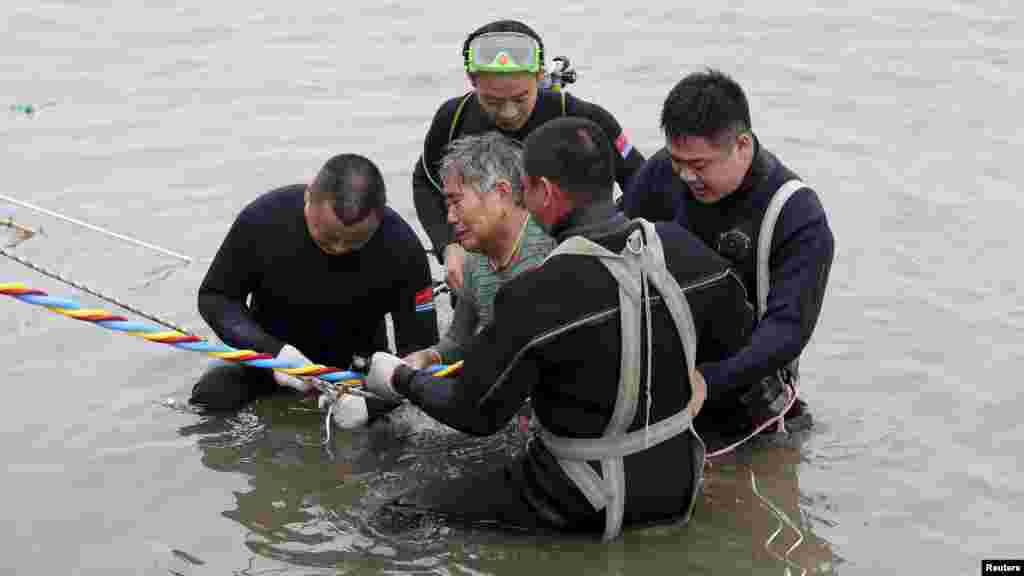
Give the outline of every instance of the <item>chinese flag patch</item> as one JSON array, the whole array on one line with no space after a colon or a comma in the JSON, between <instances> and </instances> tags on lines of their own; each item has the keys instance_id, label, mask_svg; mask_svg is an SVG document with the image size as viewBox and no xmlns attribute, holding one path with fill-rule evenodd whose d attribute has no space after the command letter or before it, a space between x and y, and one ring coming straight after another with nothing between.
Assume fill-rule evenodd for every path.
<instances>
[{"instance_id":1,"label":"chinese flag patch","mask_svg":"<svg viewBox=\"0 0 1024 576\"><path fill-rule=\"evenodd\" d=\"M424 312L434 310L433 293L433 289L429 286L417 292L415 296L415 304L417 312Z\"/></svg>"},{"instance_id":2,"label":"chinese flag patch","mask_svg":"<svg viewBox=\"0 0 1024 576\"><path fill-rule=\"evenodd\" d=\"M632 149L632 145L625 131L623 131L615 141L615 146L623 159L627 158Z\"/></svg>"}]
</instances>

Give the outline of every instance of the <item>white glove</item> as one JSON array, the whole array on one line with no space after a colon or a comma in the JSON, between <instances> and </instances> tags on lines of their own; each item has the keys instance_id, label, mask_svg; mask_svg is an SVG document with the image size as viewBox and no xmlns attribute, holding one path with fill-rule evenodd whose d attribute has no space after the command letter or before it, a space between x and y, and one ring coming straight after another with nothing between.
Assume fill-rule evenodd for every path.
<instances>
[{"instance_id":1,"label":"white glove","mask_svg":"<svg viewBox=\"0 0 1024 576\"><path fill-rule=\"evenodd\" d=\"M371 356L370 369L366 379L366 386L367 390L385 399L396 401L401 400L402 396L395 391L391 383L393 375L399 365L408 365L398 357L385 352L376 352Z\"/></svg>"},{"instance_id":2,"label":"white glove","mask_svg":"<svg viewBox=\"0 0 1024 576\"><path fill-rule=\"evenodd\" d=\"M353 429L362 427L368 422L369 418L366 400L362 397L350 394L342 393L334 403L331 409L332 419L337 426L342 429Z\"/></svg>"},{"instance_id":3,"label":"white glove","mask_svg":"<svg viewBox=\"0 0 1024 576\"><path fill-rule=\"evenodd\" d=\"M302 378L278 371L274 369L273 374L275 382L279 385L289 387L297 390L302 393L307 393L313 389L313 385ZM313 363L294 347L290 345L285 345L276 357L279 360L287 361L299 365L294 367L299 367L308 365Z\"/></svg>"}]
</instances>

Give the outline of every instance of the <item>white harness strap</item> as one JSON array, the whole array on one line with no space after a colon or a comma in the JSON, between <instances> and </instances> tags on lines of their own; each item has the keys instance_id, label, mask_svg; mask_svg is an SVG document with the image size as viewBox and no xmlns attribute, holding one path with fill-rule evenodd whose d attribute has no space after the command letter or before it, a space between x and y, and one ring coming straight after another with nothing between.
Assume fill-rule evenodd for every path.
<instances>
[{"instance_id":1,"label":"white harness strap","mask_svg":"<svg viewBox=\"0 0 1024 576\"><path fill-rule=\"evenodd\" d=\"M773 194L762 220L758 238L756 290L757 294L757 317L759 321L766 313L768 293L770 286L770 253L775 225L785 204L794 193L803 188L808 187L802 181L794 179L786 182Z\"/></svg>"},{"instance_id":2,"label":"white harness strap","mask_svg":"<svg viewBox=\"0 0 1024 576\"><path fill-rule=\"evenodd\" d=\"M757 300L756 304L757 320L760 321L766 313L768 296L770 285L770 254L775 226L785 205L795 192L807 187L805 183L797 179L787 181L773 194L762 220L758 238L758 242L756 258L757 265L756 278L756 286ZM788 365L794 391L798 384L798 358Z\"/></svg>"},{"instance_id":3,"label":"white harness strap","mask_svg":"<svg viewBox=\"0 0 1024 576\"><path fill-rule=\"evenodd\" d=\"M648 277L661 295L673 319L683 345L689 375L695 366L696 336L692 313L678 283L665 266L663 248L652 223L638 219L642 229L631 233L622 253L616 254L595 243L580 236L569 238L549 254L548 258L562 254L597 257L618 282L621 320L621 347L620 382L612 416L601 438L568 438L556 436L541 426L539 432L540 439L595 509L606 511L605 541L613 539L621 532L626 490L623 457L652 447L688 430L698 439L698 479L693 490L699 486L703 467L704 446L692 428L692 409L685 409L666 419L632 433L626 432L635 418L640 393L642 313L646 310L648 335L647 378L649 395L652 382L653 345L651 341L650 295L647 289ZM600 461L602 474L598 475L587 461ZM696 499L692 498L686 516L688 520ZM648 395L648 409L652 399Z\"/></svg>"}]
</instances>

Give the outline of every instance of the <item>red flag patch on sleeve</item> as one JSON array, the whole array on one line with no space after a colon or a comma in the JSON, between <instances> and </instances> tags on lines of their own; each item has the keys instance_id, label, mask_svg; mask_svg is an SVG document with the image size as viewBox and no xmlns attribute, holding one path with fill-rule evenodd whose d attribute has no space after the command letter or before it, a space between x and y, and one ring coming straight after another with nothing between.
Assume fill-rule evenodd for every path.
<instances>
[{"instance_id":1,"label":"red flag patch on sleeve","mask_svg":"<svg viewBox=\"0 0 1024 576\"><path fill-rule=\"evenodd\" d=\"M429 286L417 292L415 296L415 304L417 312L424 312L434 310L433 293L433 289Z\"/></svg>"},{"instance_id":2,"label":"red flag patch on sleeve","mask_svg":"<svg viewBox=\"0 0 1024 576\"><path fill-rule=\"evenodd\" d=\"M615 142L615 147L624 159L628 157L633 147L624 129Z\"/></svg>"}]
</instances>

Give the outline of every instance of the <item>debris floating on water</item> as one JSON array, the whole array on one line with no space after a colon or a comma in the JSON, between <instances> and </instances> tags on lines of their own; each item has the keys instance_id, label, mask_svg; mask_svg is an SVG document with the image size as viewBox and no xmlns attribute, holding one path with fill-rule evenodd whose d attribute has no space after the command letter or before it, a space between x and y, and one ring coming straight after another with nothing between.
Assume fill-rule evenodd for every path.
<instances>
[{"instance_id":1,"label":"debris floating on water","mask_svg":"<svg viewBox=\"0 0 1024 576\"><path fill-rule=\"evenodd\" d=\"M8 215L0 218L0 225L9 228L14 231L11 241L4 247L9 248L14 248L19 244L33 237L38 234L42 234L42 228L34 229L15 222L12 216Z\"/></svg>"},{"instance_id":2,"label":"debris floating on water","mask_svg":"<svg viewBox=\"0 0 1024 576\"><path fill-rule=\"evenodd\" d=\"M53 106L57 103L53 101L38 105L36 105L29 103L17 103L9 106L9 110L16 113L30 116L44 108Z\"/></svg>"}]
</instances>

